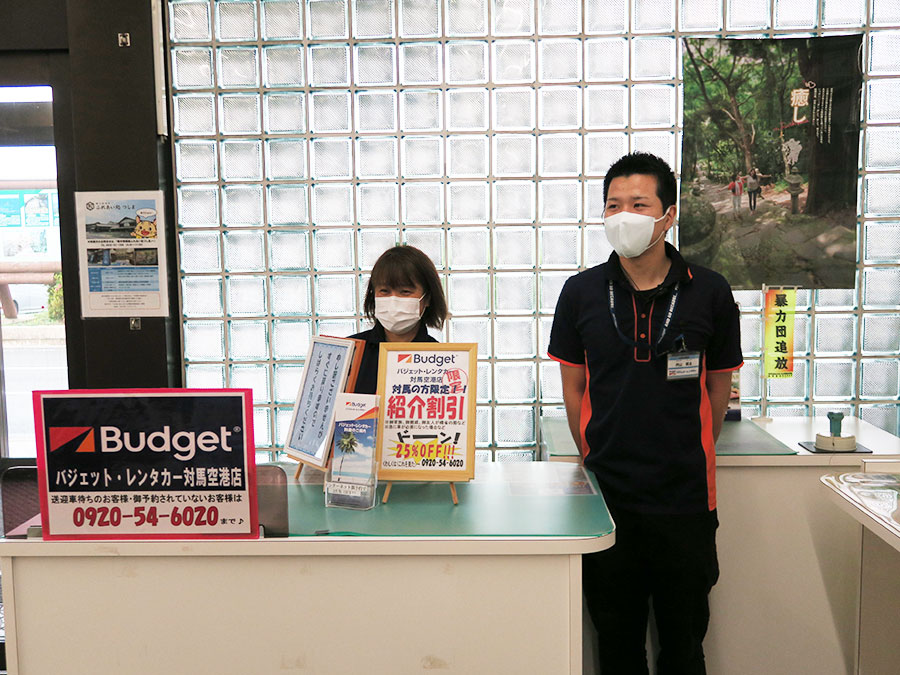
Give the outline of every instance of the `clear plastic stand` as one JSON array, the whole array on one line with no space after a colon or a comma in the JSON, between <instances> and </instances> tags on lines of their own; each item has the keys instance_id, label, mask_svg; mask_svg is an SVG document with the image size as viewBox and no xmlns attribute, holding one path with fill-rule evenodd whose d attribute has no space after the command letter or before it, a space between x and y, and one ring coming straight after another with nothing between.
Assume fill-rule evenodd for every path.
<instances>
[{"instance_id":1,"label":"clear plastic stand","mask_svg":"<svg viewBox=\"0 0 900 675\"><path fill-rule=\"evenodd\" d=\"M375 395L341 393L336 400L336 416L331 457L324 484L326 507L337 507L361 510L371 509L375 504L377 483L375 449L376 432L379 397Z\"/></svg>"},{"instance_id":2,"label":"clear plastic stand","mask_svg":"<svg viewBox=\"0 0 900 675\"><path fill-rule=\"evenodd\" d=\"M325 507L336 507L363 510L371 509L376 503L377 479L373 465L373 472L367 480L358 482L343 480L336 481L332 480L332 470L329 466L325 482Z\"/></svg>"}]
</instances>

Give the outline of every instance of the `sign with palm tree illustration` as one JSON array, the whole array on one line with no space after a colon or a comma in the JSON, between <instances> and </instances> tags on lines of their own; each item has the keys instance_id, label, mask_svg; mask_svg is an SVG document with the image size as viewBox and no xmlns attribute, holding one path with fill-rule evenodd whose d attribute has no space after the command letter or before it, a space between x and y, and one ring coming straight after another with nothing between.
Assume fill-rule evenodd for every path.
<instances>
[{"instance_id":1,"label":"sign with palm tree illustration","mask_svg":"<svg viewBox=\"0 0 900 675\"><path fill-rule=\"evenodd\" d=\"M337 442L337 449L340 456L340 464L337 472L340 473L343 467L343 463L347 455L351 455L355 453L359 442L353 432L349 431L344 431Z\"/></svg>"},{"instance_id":2,"label":"sign with palm tree illustration","mask_svg":"<svg viewBox=\"0 0 900 675\"><path fill-rule=\"evenodd\" d=\"M373 482L375 471L374 463L379 404L379 397L375 395L343 393L338 395L335 408L334 439L330 478L331 482L362 484Z\"/></svg>"},{"instance_id":3,"label":"sign with palm tree illustration","mask_svg":"<svg viewBox=\"0 0 900 675\"><path fill-rule=\"evenodd\" d=\"M376 474L375 455L379 402L380 398L376 395L342 393L338 395L336 402L332 457L325 484L326 496L326 505L357 509L368 509L375 505Z\"/></svg>"}]
</instances>

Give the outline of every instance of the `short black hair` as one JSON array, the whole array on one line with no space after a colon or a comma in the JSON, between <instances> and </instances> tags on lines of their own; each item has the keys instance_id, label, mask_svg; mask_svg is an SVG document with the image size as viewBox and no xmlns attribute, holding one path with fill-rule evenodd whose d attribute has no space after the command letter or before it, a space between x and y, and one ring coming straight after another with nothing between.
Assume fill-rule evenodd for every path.
<instances>
[{"instance_id":1,"label":"short black hair","mask_svg":"<svg viewBox=\"0 0 900 675\"><path fill-rule=\"evenodd\" d=\"M650 153L634 152L618 159L607 171L604 181L604 204L607 202L609 187L613 179L619 177L626 177L637 174L654 176L657 181L657 195L662 203L664 212L677 202L677 183L673 172L669 165L662 159Z\"/></svg>"},{"instance_id":2,"label":"short black hair","mask_svg":"<svg viewBox=\"0 0 900 675\"><path fill-rule=\"evenodd\" d=\"M364 313L369 320L375 321L375 287L380 286L398 288L417 284L423 288L428 304L423 313L422 320L427 326L440 329L447 317L448 310L441 282L434 265L430 258L418 248L406 245L400 245L387 249L375 262L369 280L364 301Z\"/></svg>"}]
</instances>

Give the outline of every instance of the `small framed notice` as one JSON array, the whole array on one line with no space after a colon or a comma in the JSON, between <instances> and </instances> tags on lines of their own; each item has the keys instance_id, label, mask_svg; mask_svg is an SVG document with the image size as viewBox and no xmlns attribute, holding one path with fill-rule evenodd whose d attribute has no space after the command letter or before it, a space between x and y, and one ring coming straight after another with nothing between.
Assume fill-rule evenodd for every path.
<instances>
[{"instance_id":1,"label":"small framed notice","mask_svg":"<svg viewBox=\"0 0 900 675\"><path fill-rule=\"evenodd\" d=\"M168 317L166 238L163 191L110 191L104 192L79 192L75 193L82 317L86 318L101 317Z\"/></svg>"},{"instance_id":2,"label":"small framed notice","mask_svg":"<svg viewBox=\"0 0 900 675\"><path fill-rule=\"evenodd\" d=\"M471 480L474 476L475 436L475 407L477 343L388 343L380 344L378 392L381 396L377 445L378 480L393 481L438 481L455 482Z\"/></svg>"},{"instance_id":3,"label":"small framed notice","mask_svg":"<svg viewBox=\"0 0 900 675\"><path fill-rule=\"evenodd\" d=\"M259 537L251 390L134 389L111 390L36 391L33 395L38 454L37 458L43 539L148 539L255 538Z\"/></svg>"},{"instance_id":4,"label":"small framed notice","mask_svg":"<svg viewBox=\"0 0 900 675\"><path fill-rule=\"evenodd\" d=\"M317 336L312 339L284 448L286 454L297 461L319 468L326 467L330 457L337 395L344 392L353 361L357 341L346 339Z\"/></svg>"}]
</instances>

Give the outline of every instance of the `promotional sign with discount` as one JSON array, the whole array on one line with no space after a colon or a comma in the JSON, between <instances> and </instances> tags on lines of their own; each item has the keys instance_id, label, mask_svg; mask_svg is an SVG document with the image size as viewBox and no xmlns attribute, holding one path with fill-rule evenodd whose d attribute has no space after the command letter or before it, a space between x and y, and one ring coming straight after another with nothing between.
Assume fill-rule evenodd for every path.
<instances>
[{"instance_id":1,"label":"promotional sign with discount","mask_svg":"<svg viewBox=\"0 0 900 675\"><path fill-rule=\"evenodd\" d=\"M378 480L449 481L466 481L474 478L476 368L477 343L385 343L380 344L378 388L383 404L380 411L377 447Z\"/></svg>"},{"instance_id":2,"label":"promotional sign with discount","mask_svg":"<svg viewBox=\"0 0 900 675\"><path fill-rule=\"evenodd\" d=\"M82 390L33 392L43 539L258 538L258 522L251 390L142 389L138 390Z\"/></svg>"}]
</instances>

